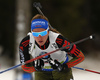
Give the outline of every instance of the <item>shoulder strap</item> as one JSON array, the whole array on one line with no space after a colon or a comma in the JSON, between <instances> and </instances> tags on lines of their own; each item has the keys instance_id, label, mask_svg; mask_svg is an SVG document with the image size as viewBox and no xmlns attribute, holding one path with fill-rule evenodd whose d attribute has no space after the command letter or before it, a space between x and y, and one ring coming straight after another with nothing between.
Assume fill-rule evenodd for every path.
<instances>
[{"instance_id":1,"label":"shoulder strap","mask_svg":"<svg viewBox=\"0 0 100 80\"><path fill-rule=\"evenodd\" d=\"M49 31L49 33L50 41L54 43L57 38L59 34L51 31Z\"/></svg>"},{"instance_id":2,"label":"shoulder strap","mask_svg":"<svg viewBox=\"0 0 100 80\"><path fill-rule=\"evenodd\" d=\"M29 45L29 54L31 54L34 48L35 40L31 32L28 33L28 34L30 38Z\"/></svg>"}]
</instances>

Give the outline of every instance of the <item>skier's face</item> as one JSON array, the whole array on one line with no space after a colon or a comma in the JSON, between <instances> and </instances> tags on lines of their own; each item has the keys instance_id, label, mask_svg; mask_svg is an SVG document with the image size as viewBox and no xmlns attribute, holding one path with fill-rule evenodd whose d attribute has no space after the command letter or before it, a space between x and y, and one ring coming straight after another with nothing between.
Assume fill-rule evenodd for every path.
<instances>
[{"instance_id":1,"label":"skier's face","mask_svg":"<svg viewBox=\"0 0 100 80\"><path fill-rule=\"evenodd\" d=\"M37 29L33 29L33 31L34 33L32 33L34 37L34 38L38 44L39 45L41 46L44 45L47 40L49 33L48 29L46 30L42 28L35 28ZM36 32L37 33L35 33L35 32Z\"/></svg>"}]
</instances>

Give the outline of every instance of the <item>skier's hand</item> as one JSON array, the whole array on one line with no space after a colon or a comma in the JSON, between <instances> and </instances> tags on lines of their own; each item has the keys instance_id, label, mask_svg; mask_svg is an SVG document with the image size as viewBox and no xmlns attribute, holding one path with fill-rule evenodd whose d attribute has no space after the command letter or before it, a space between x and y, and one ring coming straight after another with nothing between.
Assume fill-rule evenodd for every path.
<instances>
[{"instance_id":1,"label":"skier's hand","mask_svg":"<svg viewBox=\"0 0 100 80\"><path fill-rule=\"evenodd\" d=\"M44 61L41 59L39 59L33 62L33 66L35 67L36 71L41 71L44 65Z\"/></svg>"},{"instance_id":2,"label":"skier's hand","mask_svg":"<svg viewBox=\"0 0 100 80\"><path fill-rule=\"evenodd\" d=\"M56 70L60 72L64 69L63 64L60 63L56 60L52 61L54 60L49 60L49 62L51 66L54 70Z\"/></svg>"},{"instance_id":3,"label":"skier's hand","mask_svg":"<svg viewBox=\"0 0 100 80\"><path fill-rule=\"evenodd\" d=\"M66 69L67 71L68 67L68 66L65 62L63 65L64 69Z\"/></svg>"}]
</instances>

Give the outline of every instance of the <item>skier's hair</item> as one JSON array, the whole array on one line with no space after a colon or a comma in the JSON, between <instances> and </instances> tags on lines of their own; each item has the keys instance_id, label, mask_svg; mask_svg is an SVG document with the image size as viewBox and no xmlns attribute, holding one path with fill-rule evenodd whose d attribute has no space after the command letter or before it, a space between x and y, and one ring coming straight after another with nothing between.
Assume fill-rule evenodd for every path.
<instances>
[{"instance_id":1,"label":"skier's hair","mask_svg":"<svg viewBox=\"0 0 100 80\"><path fill-rule=\"evenodd\" d=\"M31 22L35 19L44 19L48 21L49 22L48 18L47 17L40 14L36 14L32 19ZM49 26L49 30L54 32L59 33L59 31L58 31L55 29ZM60 34L61 34L62 33L60 33Z\"/></svg>"}]
</instances>

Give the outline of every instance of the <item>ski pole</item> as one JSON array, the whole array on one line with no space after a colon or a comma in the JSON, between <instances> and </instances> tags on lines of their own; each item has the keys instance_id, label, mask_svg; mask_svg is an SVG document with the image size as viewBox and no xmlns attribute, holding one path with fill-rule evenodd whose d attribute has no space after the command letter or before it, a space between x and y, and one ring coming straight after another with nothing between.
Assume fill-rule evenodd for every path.
<instances>
[{"instance_id":1,"label":"ski pole","mask_svg":"<svg viewBox=\"0 0 100 80\"><path fill-rule=\"evenodd\" d=\"M45 16L41 10L40 8L42 8L41 4L38 2L34 2L33 5L38 11L41 15ZM51 28L53 28L49 22L48 23Z\"/></svg>"},{"instance_id":2,"label":"ski pole","mask_svg":"<svg viewBox=\"0 0 100 80\"><path fill-rule=\"evenodd\" d=\"M76 44L83 42L89 39L93 39L93 35L90 36L85 38L75 42L70 44L71 45L68 45L64 47L62 47L53 51L47 53L43 55L37 57L29 60L23 63L17 65L9 68L5 70L0 72L0 74L8 71L18 67L22 65L27 64L41 58L51 54L60 50L66 49L65 48L73 45Z\"/></svg>"},{"instance_id":3,"label":"ski pole","mask_svg":"<svg viewBox=\"0 0 100 80\"><path fill-rule=\"evenodd\" d=\"M38 11L40 14L44 16L43 12L39 9L42 8L41 4L38 2L34 2L33 5Z\"/></svg>"},{"instance_id":4,"label":"ski pole","mask_svg":"<svg viewBox=\"0 0 100 80\"><path fill-rule=\"evenodd\" d=\"M72 67L73 68L82 70L95 73L100 74L100 72L95 71L91 70L78 67L74 67L76 66Z\"/></svg>"}]
</instances>

